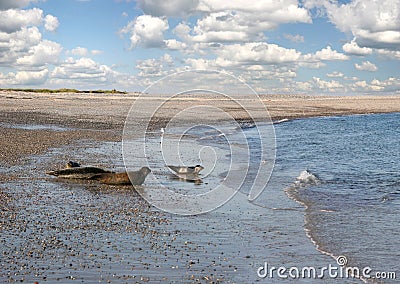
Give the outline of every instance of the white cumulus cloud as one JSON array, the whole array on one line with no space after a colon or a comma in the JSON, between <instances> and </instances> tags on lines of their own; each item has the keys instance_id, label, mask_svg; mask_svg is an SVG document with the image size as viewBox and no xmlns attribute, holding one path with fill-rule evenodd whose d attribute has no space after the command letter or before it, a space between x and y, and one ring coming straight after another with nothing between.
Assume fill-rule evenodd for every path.
<instances>
[{"instance_id":1,"label":"white cumulus cloud","mask_svg":"<svg viewBox=\"0 0 400 284\"><path fill-rule=\"evenodd\" d=\"M142 60L138 61L136 67L139 71L138 76L141 77L155 77L164 76L168 74L169 68L173 65L173 61L172 57L168 54L164 55L158 59L150 59Z\"/></svg>"},{"instance_id":2,"label":"white cumulus cloud","mask_svg":"<svg viewBox=\"0 0 400 284\"><path fill-rule=\"evenodd\" d=\"M347 43L343 45L343 51L348 54L355 55L362 55L362 56L371 54L373 50L372 49L372 48L358 46L358 45L355 39L354 39L349 43Z\"/></svg>"},{"instance_id":3,"label":"white cumulus cloud","mask_svg":"<svg viewBox=\"0 0 400 284\"><path fill-rule=\"evenodd\" d=\"M237 1L201 0L199 4L198 10L206 14L203 17L198 19L196 24L193 29L193 35L192 40L198 42L240 42L259 41L265 38L263 32L275 29L281 24L301 22L302 23L311 23L311 18L306 9L299 7L297 1L293 0L271 1L272 0L256 1Z\"/></svg>"},{"instance_id":4,"label":"white cumulus cloud","mask_svg":"<svg viewBox=\"0 0 400 284\"><path fill-rule=\"evenodd\" d=\"M37 27L25 27L13 33L0 32L0 66L8 66L14 64L18 58L25 56L30 49L35 46L39 44L42 38L41 34Z\"/></svg>"},{"instance_id":5,"label":"white cumulus cloud","mask_svg":"<svg viewBox=\"0 0 400 284\"><path fill-rule=\"evenodd\" d=\"M331 50L333 49L329 46L326 47L315 53L315 58L319 60L328 61L333 61L337 60L339 61L348 60L349 58L348 56L342 53L337 52L336 50Z\"/></svg>"},{"instance_id":6,"label":"white cumulus cloud","mask_svg":"<svg viewBox=\"0 0 400 284\"><path fill-rule=\"evenodd\" d=\"M279 46L275 44L270 44L263 42L252 42L254 43L234 44L223 46L216 50L216 54L218 55L217 61L222 65L251 65L255 64L259 65L268 64L272 64L290 62L294 62L300 58L301 53L293 49L289 49Z\"/></svg>"},{"instance_id":7,"label":"white cumulus cloud","mask_svg":"<svg viewBox=\"0 0 400 284\"><path fill-rule=\"evenodd\" d=\"M47 40L43 40L37 45L31 47L27 54L17 59L16 63L19 65L30 66L42 66L48 64L53 64L57 63L62 49L61 45L57 43Z\"/></svg>"},{"instance_id":8,"label":"white cumulus cloud","mask_svg":"<svg viewBox=\"0 0 400 284\"><path fill-rule=\"evenodd\" d=\"M56 30L57 30L58 26L59 26L59 22L57 18L57 17L50 15L46 15L46 17L44 19L45 23L44 25L45 29L52 32Z\"/></svg>"},{"instance_id":9,"label":"white cumulus cloud","mask_svg":"<svg viewBox=\"0 0 400 284\"><path fill-rule=\"evenodd\" d=\"M130 22L123 28L120 31L121 34L126 34L130 35L131 47L133 48L139 45L150 48L153 47L160 47L164 46L164 38L163 33L169 28L168 21L164 18L154 17L150 15L141 15L134 20Z\"/></svg>"},{"instance_id":10,"label":"white cumulus cloud","mask_svg":"<svg viewBox=\"0 0 400 284\"><path fill-rule=\"evenodd\" d=\"M15 81L14 83L18 85L38 85L43 83L47 80L49 72L47 68L43 70L39 71L20 71L16 73L15 77Z\"/></svg>"},{"instance_id":11,"label":"white cumulus cloud","mask_svg":"<svg viewBox=\"0 0 400 284\"><path fill-rule=\"evenodd\" d=\"M3 11L0 11L0 31L2 32L11 33L15 32L19 30L23 27L32 26L36 26L40 25L43 19L43 10L36 8L28 10L23 10L11 9Z\"/></svg>"},{"instance_id":12,"label":"white cumulus cloud","mask_svg":"<svg viewBox=\"0 0 400 284\"><path fill-rule=\"evenodd\" d=\"M315 88L322 90L327 90L325 91L333 92L341 90L344 86L339 82L334 80L328 81L323 80L317 77L313 77L312 84L313 84Z\"/></svg>"},{"instance_id":13,"label":"white cumulus cloud","mask_svg":"<svg viewBox=\"0 0 400 284\"><path fill-rule=\"evenodd\" d=\"M344 76L345 75L341 72L335 71L331 73L327 73L327 75L326 73L327 77L335 78L339 78Z\"/></svg>"},{"instance_id":14,"label":"white cumulus cloud","mask_svg":"<svg viewBox=\"0 0 400 284\"><path fill-rule=\"evenodd\" d=\"M357 70L364 71L374 72L378 70L378 69L375 64L372 63L368 61L365 61L360 64L355 63L355 67Z\"/></svg>"},{"instance_id":15,"label":"white cumulus cloud","mask_svg":"<svg viewBox=\"0 0 400 284\"><path fill-rule=\"evenodd\" d=\"M305 0L305 6L309 8L317 6L324 7L327 15L340 31L345 32L351 32L356 39L357 44L361 47L379 48L387 48L396 50L400 50L400 1L396 0L384 0L380 1L372 0L354 0L347 3L339 3L338 1L320 0Z\"/></svg>"}]
</instances>

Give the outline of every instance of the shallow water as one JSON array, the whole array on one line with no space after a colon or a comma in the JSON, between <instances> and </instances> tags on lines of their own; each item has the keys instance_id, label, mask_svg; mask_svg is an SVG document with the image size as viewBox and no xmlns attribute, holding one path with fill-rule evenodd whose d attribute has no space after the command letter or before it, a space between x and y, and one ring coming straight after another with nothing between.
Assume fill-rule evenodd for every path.
<instances>
[{"instance_id":1,"label":"shallow water","mask_svg":"<svg viewBox=\"0 0 400 284\"><path fill-rule=\"evenodd\" d=\"M283 167L282 171L295 176L302 170L307 169L319 177L319 184L302 187L289 186L288 194L306 206L306 228L319 250L334 257L346 256L350 266L362 267L370 267L372 271L371 275L376 272L395 272L400 273L399 261L400 233L398 225L400 221L400 167L399 163L400 153L398 143L400 139L399 114L383 114L379 115L360 115L341 117L319 118L293 121L276 127L278 149L278 159L277 164ZM392 283L393 279L386 279L383 283Z\"/></svg>"}]
</instances>

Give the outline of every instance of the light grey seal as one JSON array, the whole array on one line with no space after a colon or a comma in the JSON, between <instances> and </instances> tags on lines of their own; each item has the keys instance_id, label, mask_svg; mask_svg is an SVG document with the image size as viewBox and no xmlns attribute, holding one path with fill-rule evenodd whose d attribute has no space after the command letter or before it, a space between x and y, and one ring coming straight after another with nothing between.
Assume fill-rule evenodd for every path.
<instances>
[{"instance_id":1,"label":"light grey seal","mask_svg":"<svg viewBox=\"0 0 400 284\"><path fill-rule=\"evenodd\" d=\"M186 174L195 175L199 173L200 171L204 169L204 167L200 165L186 167L184 166L179 166L167 165L167 167L174 171L177 174Z\"/></svg>"}]
</instances>

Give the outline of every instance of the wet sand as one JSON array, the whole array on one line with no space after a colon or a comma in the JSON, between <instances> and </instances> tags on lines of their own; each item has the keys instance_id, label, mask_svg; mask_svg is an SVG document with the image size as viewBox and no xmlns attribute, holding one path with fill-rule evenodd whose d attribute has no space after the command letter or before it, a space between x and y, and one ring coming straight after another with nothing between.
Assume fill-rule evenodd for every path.
<instances>
[{"instance_id":1,"label":"wet sand","mask_svg":"<svg viewBox=\"0 0 400 284\"><path fill-rule=\"evenodd\" d=\"M326 265L333 262L330 258L319 254L304 234L302 207L287 199L282 190L273 194L270 201L278 210L260 208L250 205L240 193L232 202L213 212L195 217L181 217L161 212L150 206L130 187L105 186L90 182L75 183L55 180L43 175L46 170L57 168L70 159L77 159L86 163L113 169L123 169L120 143L125 118L135 97L129 95L89 94L35 94L19 92L0 92L0 145L1 149L0 170L0 244L2 257L0 263L0 282L22 281L26 282L43 281L64 283L70 281L100 282L199 283L249 283L257 281L257 268L267 260L273 265ZM263 101L267 106L273 120L318 116L387 112L400 111L400 97L352 97L262 96ZM225 101L213 102L236 115L238 119L246 120L236 108ZM168 118L161 115L152 121L151 128L160 129ZM198 103L198 100L174 101L174 106L183 108ZM137 120L138 125L144 121L139 113ZM262 113L256 119L265 120Z\"/></svg>"}]
</instances>

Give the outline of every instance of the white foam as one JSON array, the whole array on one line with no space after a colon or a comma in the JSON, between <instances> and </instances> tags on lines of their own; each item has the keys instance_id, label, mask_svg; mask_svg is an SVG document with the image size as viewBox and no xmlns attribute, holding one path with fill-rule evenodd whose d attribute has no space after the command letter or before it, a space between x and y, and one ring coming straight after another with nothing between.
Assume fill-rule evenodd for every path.
<instances>
[{"instance_id":1,"label":"white foam","mask_svg":"<svg viewBox=\"0 0 400 284\"><path fill-rule=\"evenodd\" d=\"M314 174L307 170L305 170L300 173L300 174L296 179L295 184L298 185L315 185L319 183L320 181L317 176L314 175Z\"/></svg>"}]
</instances>

